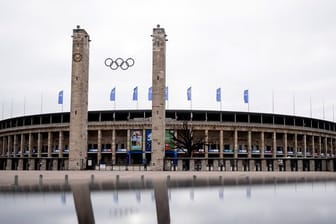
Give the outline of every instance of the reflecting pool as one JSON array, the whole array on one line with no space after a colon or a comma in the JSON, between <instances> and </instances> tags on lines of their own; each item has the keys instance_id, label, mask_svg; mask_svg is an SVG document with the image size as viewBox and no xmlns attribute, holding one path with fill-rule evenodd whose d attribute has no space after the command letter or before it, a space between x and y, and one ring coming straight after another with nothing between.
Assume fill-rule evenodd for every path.
<instances>
[{"instance_id":1,"label":"reflecting pool","mask_svg":"<svg viewBox=\"0 0 336 224\"><path fill-rule=\"evenodd\" d=\"M16 189L0 193L0 224L29 223L67 224L72 223L117 223L142 223L146 224L155 223L174 223L178 224L213 223L302 223L306 224L325 223L335 223L336 217L336 182L332 181L304 183L266 184L260 184L201 186L170 184L164 181L158 183L152 182L145 185L130 185L122 187L93 187L88 184L69 188L61 188L53 189L49 187L47 191L40 189L25 191Z\"/></svg>"}]
</instances>

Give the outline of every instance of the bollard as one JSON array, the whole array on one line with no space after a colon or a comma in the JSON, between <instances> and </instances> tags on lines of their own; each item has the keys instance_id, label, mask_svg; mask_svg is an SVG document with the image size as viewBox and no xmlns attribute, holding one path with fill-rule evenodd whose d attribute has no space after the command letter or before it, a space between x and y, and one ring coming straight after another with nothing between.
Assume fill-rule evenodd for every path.
<instances>
[{"instance_id":1,"label":"bollard","mask_svg":"<svg viewBox=\"0 0 336 224\"><path fill-rule=\"evenodd\" d=\"M141 182L144 183L144 175L141 175Z\"/></svg>"},{"instance_id":2,"label":"bollard","mask_svg":"<svg viewBox=\"0 0 336 224\"><path fill-rule=\"evenodd\" d=\"M197 177L195 176L197 175L193 175L193 181L195 181Z\"/></svg>"},{"instance_id":3,"label":"bollard","mask_svg":"<svg viewBox=\"0 0 336 224\"><path fill-rule=\"evenodd\" d=\"M65 185L68 185L68 175L66 173L65 178Z\"/></svg>"},{"instance_id":4,"label":"bollard","mask_svg":"<svg viewBox=\"0 0 336 224\"><path fill-rule=\"evenodd\" d=\"M119 175L116 175L116 181L118 184L120 179Z\"/></svg>"},{"instance_id":5,"label":"bollard","mask_svg":"<svg viewBox=\"0 0 336 224\"><path fill-rule=\"evenodd\" d=\"M170 175L167 175L167 183L171 182L170 181Z\"/></svg>"},{"instance_id":6,"label":"bollard","mask_svg":"<svg viewBox=\"0 0 336 224\"><path fill-rule=\"evenodd\" d=\"M18 186L18 175L15 175L14 178L14 185L17 186Z\"/></svg>"},{"instance_id":7,"label":"bollard","mask_svg":"<svg viewBox=\"0 0 336 224\"><path fill-rule=\"evenodd\" d=\"M94 184L94 174L92 174L91 177L91 184Z\"/></svg>"},{"instance_id":8,"label":"bollard","mask_svg":"<svg viewBox=\"0 0 336 224\"><path fill-rule=\"evenodd\" d=\"M43 175L41 173L39 176L39 185L42 185L43 183Z\"/></svg>"},{"instance_id":9,"label":"bollard","mask_svg":"<svg viewBox=\"0 0 336 224\"><path fill-rule=\"evenodd\" d=\"M222 176L219 176L219 182L221 186L222 184Z\"/></svg>"}]
</instances>

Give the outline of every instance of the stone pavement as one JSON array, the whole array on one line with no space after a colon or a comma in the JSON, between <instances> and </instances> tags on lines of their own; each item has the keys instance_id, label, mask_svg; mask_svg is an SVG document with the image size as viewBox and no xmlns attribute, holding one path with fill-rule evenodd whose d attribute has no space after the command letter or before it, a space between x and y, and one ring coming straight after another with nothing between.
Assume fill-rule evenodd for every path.
<instances>
[{"instance_id":1,"label":"stone pavement","mask_svg":"<svg viewBox=\"0 0 336 224\"><path fill-rule=\"evenodd\" d=\"M267 181L287 178L285 179L312 181L324 181L331 180L336 181L336 172L196 172L171 172L165 171L161 172L157 171L121 171L123 172L117 171L0 171L0 186L10 186L14 184L25 185L35 185L43 183L44 184L63 184L66 180L69 184L84 183L89 183L93 181L97 183L102 182L111 182L119 178L120 181L132 181L141 180L141 178L155 180L167 179L168 175L171 180L185 180L187 179L192 180L193 178L202 179L214 179L223 178L223 180L234 180L248 178L251 180L256 179Z\"/></svg>"}]
</instances>

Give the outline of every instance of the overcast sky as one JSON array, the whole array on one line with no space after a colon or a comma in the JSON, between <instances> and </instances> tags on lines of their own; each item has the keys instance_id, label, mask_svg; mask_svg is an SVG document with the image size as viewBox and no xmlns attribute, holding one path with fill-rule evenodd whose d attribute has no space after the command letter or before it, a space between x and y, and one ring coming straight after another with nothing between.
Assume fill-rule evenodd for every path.
<instances>
[{"instance_id":1,"label":"overcast sky","mask_svg":"<svg viewBox=\"0 0 336 224\"><path fill-rule=\"evenodd\" d=\"M206 1L194 0L164 0L103 0L99 1L77 0L0 0L0 96L1 118L43 113L59 112L63 109L57 102L58 91L64 90L64 111L69 111L70 102L72 31L78 24L89 33L91 40L90 47L89 110L127 109L151 109L151 103L147 99L148 89L151 85L152 67L152 47L151 34L158 23L164 28L168 36L166 77L169 94L168 109L190 109L190 103L187 99L186 89L192 85L192 109L240 111L247 111L247 106L243 100L243 89L249 89L250 111L272 113L272 91L274 96L274 113L293 114L295 105L295 114L310 117L310 98L313 117L333 120L333 106L336 102L334 98L336 91L336 0L289 0L273 1L251 0L210 0ZM135 65L127 71L118 70L113 71L104 65L104 60L108 57L135 58ZM136 85L139 90L139 102L132 101L132 91ZM110 90L116 86L116 99L115 106L109 99ZM222 90L222 105L216 102L215 93L220 86Z\"/></svg>"}]
</instances>

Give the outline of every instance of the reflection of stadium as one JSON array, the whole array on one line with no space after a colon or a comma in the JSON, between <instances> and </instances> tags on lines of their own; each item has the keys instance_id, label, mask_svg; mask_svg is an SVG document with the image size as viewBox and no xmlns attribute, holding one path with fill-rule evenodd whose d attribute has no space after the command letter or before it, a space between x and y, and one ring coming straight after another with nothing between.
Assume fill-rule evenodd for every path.
<instances>
[{"instance_id":1,"label":"reflection of stadium","mask_svg":"<svg viewBox=\"0 0 336 224\"><path fill-rule=\"evenodd\" d=\"M334 158L336 143L336 127L334 122L294 116L253 113L208 111L191 111L167 110L166 115L166 129L176 133L181 131L183 121L189 120L193 130L195 139L205 136L205 144L203 148L193 152L191 158L186 157L182 149L177 149L175 145L171 143L166 130L166 156L165 169L170 171L175 164L175 170L223 170L227 171L242 170L271 170L275 171L279 170L294 171L334 170ZM69 143L69 113L56 113L21 117L4 120L0 122L0 168L10 170L57 170L68 169ZM88 113L88 139L86 156L88 169L95 169L99 167L99 163L104 164L104 168L116 170L129 168L136 170L143 169L142 164L145 158L150 165L151 157L151 110L135 110L133 111L93 111Z\"/></svg>"}]
</instances>

